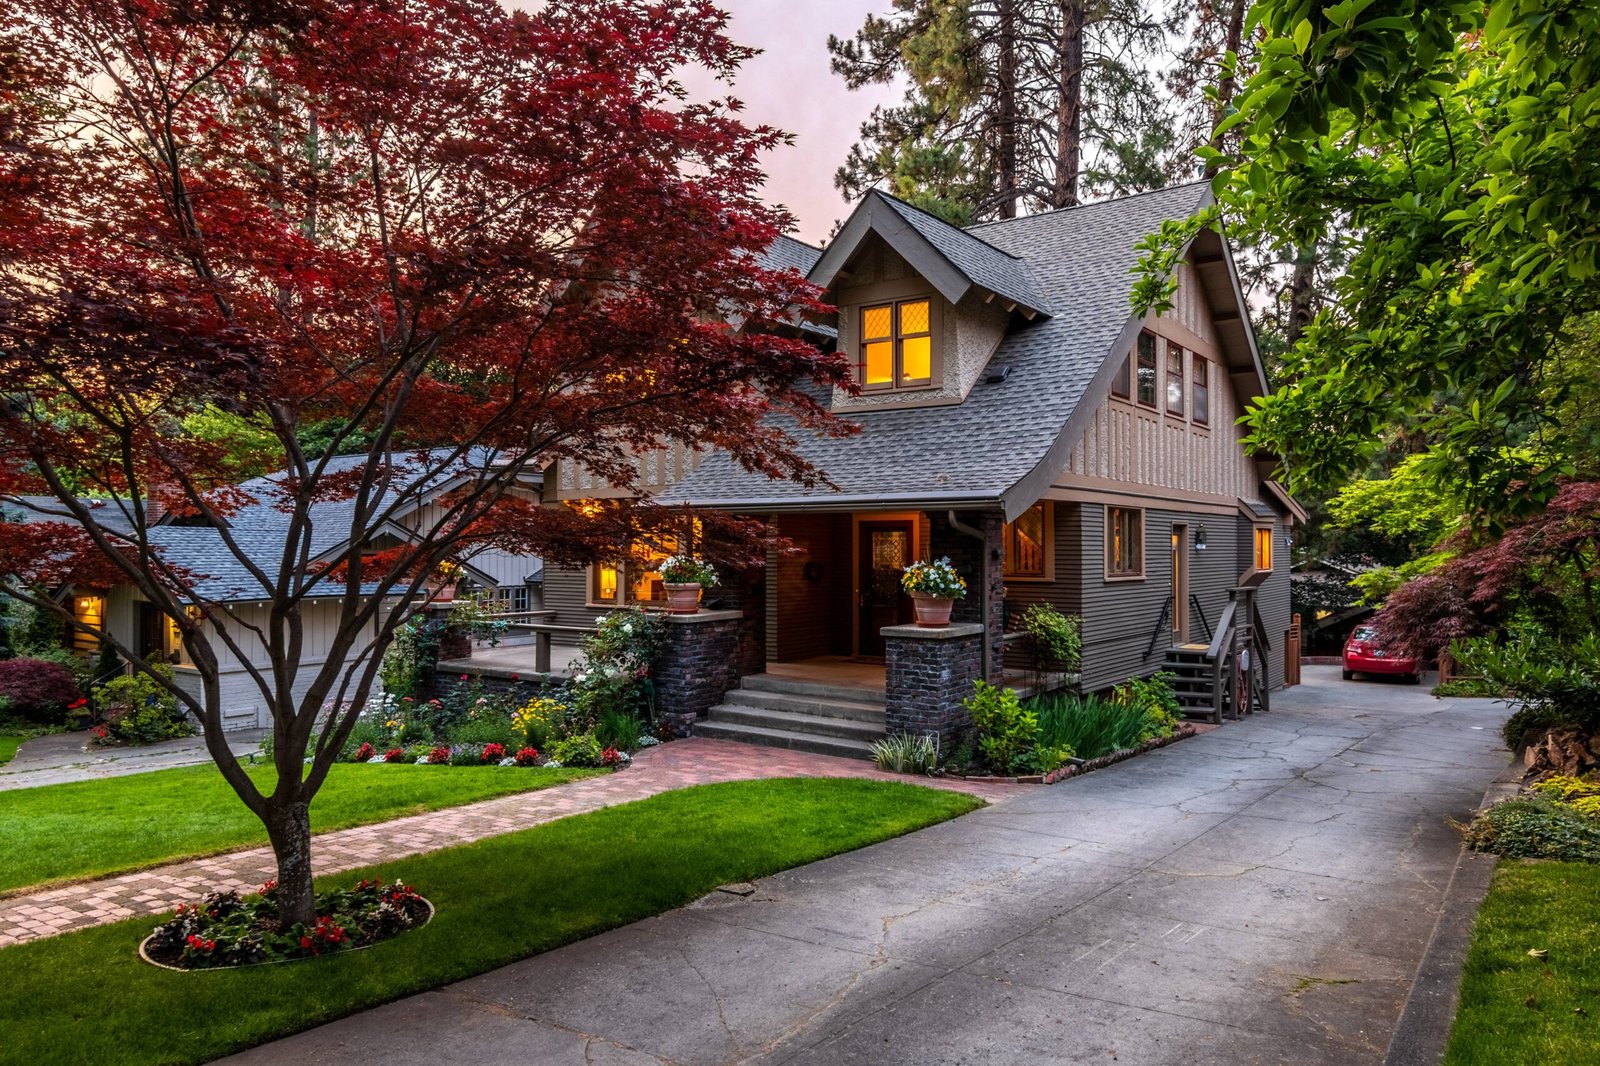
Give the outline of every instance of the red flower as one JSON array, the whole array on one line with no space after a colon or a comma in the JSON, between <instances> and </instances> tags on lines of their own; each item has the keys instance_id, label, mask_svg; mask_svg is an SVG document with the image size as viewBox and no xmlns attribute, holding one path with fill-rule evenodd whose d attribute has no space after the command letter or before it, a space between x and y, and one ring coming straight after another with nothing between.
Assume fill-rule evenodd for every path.
<instances>
[{"instance_id":1,"label":"red flower","mask_svg":"<svg viewBox=\"0 0 1600 1066\"><path fill-rule=\"evenodd\" d=\"M520 675L516 673L510 674L510 679L514 682L520 681Z\"/></svg>"},{"instance_id":2,"label":"red flower","mask_svg":"<svg viewBox=\"0 0 1600 1066\"><path fill-rule=\"evenodd\" d=\"M503 745L498 743L491 742L485 745L482 754L482 761L487 762L497 762L504 758L506 753Z\"/></svg>"},{"instance_id":3,"label":"red flower","mask_svg":"<svg viewBox=\"0 0 1600 1066\"><path fill-rule=\"evenodd\" d=\"M540 754L534 747L524 747L516 752L514 757L517 767L529 767L537 765L540 759Z\"/></svg>"},{"instance_id":4,"label":"red flower","mask_svg":"<svg viewBox=\"0 0 1600 1066\"><path fill-rule=\"evenodd\" d=\"M400 748L391 748L384 753L384 758L387 763L395 763L401 761L404 755L404 750Z\"/></svg>"},{"instance_id":5,"label":"red flower","mask_svg":"<svg viewBox=\"0 0 1600 1066\"><path fill-rule=\"evenodd\" d=\"M299 940L300 947L303 949L310 948L312 944L312 939L308 936L302 935Z\"/></svg>"},{"instance_id":6,"label":"red flower","mask_svg":"<svg viewBox=\"0 0 1600 1066\"><path fill-rule=\"evenodd\" d=\"M369 742L364 742L355 754L355 761L360 762L365 762L374 757L376 753L374 746Z\"/></svg>"}]
</instances>

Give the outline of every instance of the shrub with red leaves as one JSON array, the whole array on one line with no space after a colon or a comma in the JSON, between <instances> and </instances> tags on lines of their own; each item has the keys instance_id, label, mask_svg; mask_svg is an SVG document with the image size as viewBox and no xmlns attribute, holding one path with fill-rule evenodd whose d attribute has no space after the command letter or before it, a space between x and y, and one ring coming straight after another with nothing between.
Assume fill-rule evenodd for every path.
<instances>
[{"instance_id":1,"label":"shrub with red leaves","mask_svg":"<svg viewBox=\"0 0 1600 1066\"><path fill-rule=\"evenodd\" d=\"M82 694L71 672L59 663L21 658L0 661L0 696L9 700L11 711L26 718L48 724L59 724L64 721L68 706L82 699Z\"/></svg>"}]
</instances>

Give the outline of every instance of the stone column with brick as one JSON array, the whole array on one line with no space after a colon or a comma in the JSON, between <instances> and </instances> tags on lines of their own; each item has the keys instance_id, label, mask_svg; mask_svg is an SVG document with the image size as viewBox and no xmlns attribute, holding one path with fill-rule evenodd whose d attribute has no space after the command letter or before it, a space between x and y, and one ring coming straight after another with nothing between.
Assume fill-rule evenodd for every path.
<instances>
[{"instance_id":1,"label":"stone column with brick","mask_svg":"<svg viewBox=\"0 0 1600 1066\"><path fill-rule=\"evenodd\" d=\"M988 637L991 649L988 680L998 684L1004 677L1004 564L1002 535L1003 517L999 512L958 512L956 516L964 525L984 532L984 541L952 527L945 512L929 512L930 530L929 554L932 559L948 557L955 568L968 582L968 595L954 604L952 623L981 623L983 619L983 570L988 569L989 629Z\"/></svg>"},{"instance_id":2,"label":"stone column with brick","mask_svg":"<svg viewBox=\"0 0 1600 1066\"><path fill-rule=\"evenodd\" d=\"M938 733L941 751L949 751L970 732L970 717L961 703L972 694L974 682L981 677L983 626L976 622L955 622L943 628L926 628L913 625L892 626L880 630L886 645L885 725L888 735Z\"/></svg>"},{"instance_id":3,"label":"stone column with brick","mask_svg":"<svg viewBox=\"0 0 1600 1066\"><path fill-rule=\"evenodd\" d=\"M660 715L676 735L687 736L698 718L720 702L728 691L737 686L744 671L742 651L746 642L745 613L738 610L703 610L693 615L665 615L666 638L656 666L656 700Z\"/></svg>"}]
</instances>

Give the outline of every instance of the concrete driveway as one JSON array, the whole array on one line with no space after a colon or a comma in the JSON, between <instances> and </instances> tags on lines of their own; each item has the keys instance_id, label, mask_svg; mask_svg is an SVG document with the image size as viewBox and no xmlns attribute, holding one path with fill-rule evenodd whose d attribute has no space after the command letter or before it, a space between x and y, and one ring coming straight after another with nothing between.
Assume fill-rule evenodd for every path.
<instances>
[{"instance_id":1,"label":"concrete driveway","mask_svg":"<svg viewBox=\"0 0 1600 1066\"><path fill-rule=\"evenodd\" d=\"M1466 815L1507 761L1496 730L1506 711L1486 701L1437 701L1417 687L1340 681L1337 669L1311 667L1304 686L1274 696L1274 711L919 833L769 878L748 899L722 895L429 994L419 995L238 1056L238 1063L508 1064L785 1063L1362 1063L1380 1061L1435 921L1459 847L1448 820Z\"/></svg>"}]
</instances>

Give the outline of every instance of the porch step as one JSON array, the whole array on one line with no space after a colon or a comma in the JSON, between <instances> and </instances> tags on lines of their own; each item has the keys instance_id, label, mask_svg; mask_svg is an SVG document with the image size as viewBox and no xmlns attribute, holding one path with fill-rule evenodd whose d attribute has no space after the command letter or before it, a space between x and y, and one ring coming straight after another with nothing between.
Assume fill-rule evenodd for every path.
<instances>
[{"instance_id":1,"label":"porch step","mask_svg":"<svg viewBox=\"0 0 1600 1066\"><path fill-rule=\"evenodd\" d=\"M871 760L872 756L870 744L868 740L823 735L742 723L722 719L716 715L725 708L713 708L711 718L697 722L694 727L694 734L698 736L737 741L772 747L778 747L840 757Z\"/></svg>"},{"instance_id":2,"label":"porch step","mask_svg":"<svg viewBox=\"0 0 1600 1066\"><path fill-rule=\"evenodd\" d=\"M788 695L822 700L863 703L881 706L884 698L882 689L861 686L835 685L792 679L764 673L746 675L739 686L740 690Z\"/></svg>"},{"instance_id":3,"label":"porch step","mask_svg":"<svg viewBox=\"0 0 1600 1066\"><path fill-rule=\"evenodd\" d=\"M855 698L850 699L766 690L745 685L729 693L726 699L743 707L808 716L863 722L875 724L880 734L884 726L884 706L882 702L867 702L868 692L858 690L852 693Z\"/></svg>"}]
</instances>

